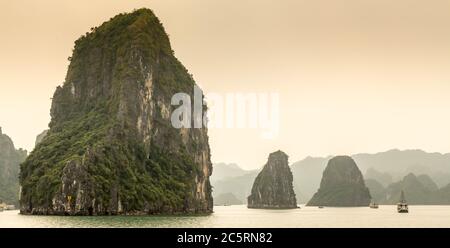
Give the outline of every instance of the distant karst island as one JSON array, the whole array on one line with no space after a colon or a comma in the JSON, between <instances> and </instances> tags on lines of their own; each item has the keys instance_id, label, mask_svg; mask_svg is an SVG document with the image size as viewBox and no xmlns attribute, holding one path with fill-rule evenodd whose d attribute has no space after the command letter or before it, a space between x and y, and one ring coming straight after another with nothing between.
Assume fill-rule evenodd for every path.
<instances>
[{"instance_id":1,"label":"distant karst island","mask_svg":"<svg viewBox=\"0 0 450 248\"><path fill-rule=\"evenodd\" d=\"M248 208L279 209L284 209L297 208L297 202L293 187L293 178L292 173L289 167L287 154L281 151L277 151L269 155L268 161L262 170L255 179L250 196L248 196Z\"/></svg>"},{"instance_id":2,"label":"distant karst island","mask_svg":"<svg viewBox=\"0 0 450 248\"><path fill-rule=\"evenodd\" d=\"M22 149L16 149L12 140L10 137L2 132L2 128L0 126L0 204L18 206L19 198L19 192L20 190L18 178L19 176L19 165L26 159L27 155L27 151Z\"/></svg>"},{"instance_id":3,"label":"distant karst island","mask_svg":"<svg viewBox=\"0 0 450 248\"><path fill-rule=\"evenodd\" d=\"M369 190L365 185L363 176L355 162L350 156L337 156L330 160L324 172L320 186L317 192L307 204L307 206L321 206L344 207L356 207L369 206L371 198Z\"/></svg>"}]
</instances>

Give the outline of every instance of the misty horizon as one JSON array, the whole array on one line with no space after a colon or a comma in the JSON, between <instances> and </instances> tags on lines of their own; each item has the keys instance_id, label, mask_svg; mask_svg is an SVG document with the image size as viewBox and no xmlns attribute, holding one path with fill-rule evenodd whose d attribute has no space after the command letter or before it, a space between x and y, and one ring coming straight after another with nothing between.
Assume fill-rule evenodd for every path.
<instances>
[{"instance_id":1,"label":"misty horizon","mask_svg":"<svg viewBox=\"0 0 450 248\"><path fill-rule=\"evenodd\" d=\"M421 149L401 149L394 148L383 151L375 152L374 153L362 152L361 152L353 154L334 154L324 155L312 156L308 155L303 158L299 160L294 161L290 161L290 165L294 164L297 162L302 161L307 159L324 158L331 158L337 156L342 156L346 155L350 156L365 155L374 155L386 153L395 151L402 152L421 152L429 154L436 154L444 156L449 155L450 155L450 151L445 153L428 151ZM259 168L253 168L249 169L245 167L240 167L242 166L237 163L232 161L218 161L213 163L213 165L222 164L232 165L236 165L242 169L247 170L254 170ZM263 166L262 164L261 167Z\"/></svg>"}]
</instances>

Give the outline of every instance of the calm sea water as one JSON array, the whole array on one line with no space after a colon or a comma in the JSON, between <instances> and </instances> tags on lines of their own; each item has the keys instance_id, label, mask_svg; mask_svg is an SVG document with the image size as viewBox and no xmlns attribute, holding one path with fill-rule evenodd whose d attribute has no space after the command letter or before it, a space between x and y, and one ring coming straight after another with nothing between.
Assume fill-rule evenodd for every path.
<instances>
[{"instance_id":1,"label":"calm sea water","mask_svg":"<svg viewBox=\"0 0 450 248\"><path fill-rule=\"evenodd\" d=\"M382 206L378 209L362 208L330 208L304 207L292 210L266 210L248 209L244 206L216 206L213 214L206 216L178 216L174 217L160 216L137 217L133 216L74 217L50 216L25 216L18 214L18 211L8 211L0 212L0 227L59 227L63 228L68 227L314 227L431 227L450 227L450 206L410 206L410 214L400 214L396 212L396 206Z\"/></svg>"}]
</instances>

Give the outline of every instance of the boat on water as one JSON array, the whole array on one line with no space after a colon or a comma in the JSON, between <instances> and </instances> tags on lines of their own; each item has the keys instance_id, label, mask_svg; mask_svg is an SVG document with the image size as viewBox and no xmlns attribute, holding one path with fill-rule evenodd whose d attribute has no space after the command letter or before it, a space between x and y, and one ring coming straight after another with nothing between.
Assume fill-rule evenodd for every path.
<instances>
[{"instance_id":1,"label":"boat on water","mask_svg":"<svg viewBox=\"0 0 450 248\"><path fill-rule=\"evenodd\" d=\"M374 209L378 209L379 207L379 206L376 202L372 201L371 202L369 206L370 208Z\"/></svg>"},{"instance_id":2,"label":"boat on water","mask_svg":"<svg viewBox=\"0 0 450 248\"><path fill-rule=\"evenodd\" d=\"M397 209L398 213L407 213L409 212L408 205L405 199L404 193L405 192L401 191L401 196L400 201L397 205Z\"/></svg>"}]
</instances>

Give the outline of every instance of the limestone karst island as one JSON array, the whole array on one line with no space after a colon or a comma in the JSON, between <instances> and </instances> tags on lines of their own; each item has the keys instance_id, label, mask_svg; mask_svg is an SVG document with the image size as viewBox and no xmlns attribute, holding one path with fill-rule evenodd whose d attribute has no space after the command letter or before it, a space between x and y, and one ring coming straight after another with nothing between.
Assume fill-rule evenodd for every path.
<instances>
[{"instance_id":1,"label":"limestone karst island","mask_svg":"<svg viewBox=\"0 0 450 248\"><path fill-rule=\"evenodd\" d=\"M171 108L171 96L179 92L191 92L195 82L184 66L174 57L168 37L158 18L149 9L140 9L132 13L117 15L77 40L72 55L64 84L56 89L52 103L50 128L20 168L20 182L22 186L20 200L21 214L66 215L152 214L163 213L211 213L213 204L209 177L212 173L207 128L185 129L176 129L171 126L170 118Z\"/></svg>"},{"instance_id":2,"label":"limestone karst island","mask_svg":"<svg viewBox=\"0 0 450 248\"><path fill-rule=\"evenodd\" d=\"M347 156L339 156L331 159L323 173L322 181L319 188L307 205L310 206L323 206L346 207L368 206L371 200L369 190L365 185L363 175L352 158Z\"/></svg>"},{"instance_id":3,"label":"limestone karst island","mask_svg":"<svg viewBox=\"0 0 450 248\"><path fill-rule=\"evenodd\" d=\"M270 154L267 163L255 179L250 196L248 196L248 208L258 208L281 209L297 208L297 203L296 196L293 189L293 178L292 173L289 167L287 154L281 151L278 151Z\"/></svg>"}]
</instances>

